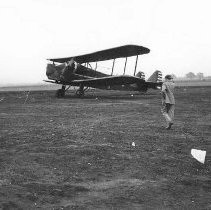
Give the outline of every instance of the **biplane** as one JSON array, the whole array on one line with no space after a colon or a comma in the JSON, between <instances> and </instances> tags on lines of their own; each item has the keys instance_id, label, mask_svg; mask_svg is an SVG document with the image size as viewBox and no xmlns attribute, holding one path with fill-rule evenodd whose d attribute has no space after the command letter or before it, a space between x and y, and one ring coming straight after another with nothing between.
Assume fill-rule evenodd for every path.
<instances>
[{"instance_id":1,"label":"biplane","mask_svg":"<svg viewBox=\"0 0 211 210\"><path fill-rule=\"evenodd\" d=\"M59 97L63 97L68 89L72 86L79 87L76 92L76 95L80 97L83 96L87 88L95 88L109 90L138 91L141 92L146 92L150 88L155 89L159 88L162 84L161 79L162 79L162 75L160 71L155 71L146 82L144 72L136 72L138 60L139 55L146 54L150 52L148 48L140 46L134 45L127 45L118 47L95 52L93 53L71 57L47 59L53 63L47 63L46 74L49 80L45 80L43 81L62 85L61 89L57 89L56 96ZM111 70L111 74L109 75L97 70L97 65L99 61L113 60L113 62ZM123 74L117 76L113 75L115 64L115 60L119 58L125 58L125 62L124 67ZM125 74L127 62L128 57L132 56L136 56L136 58L133 76ZM92 68L91 63L96 63L95 68Z\"/></svg>"}]
</instances>

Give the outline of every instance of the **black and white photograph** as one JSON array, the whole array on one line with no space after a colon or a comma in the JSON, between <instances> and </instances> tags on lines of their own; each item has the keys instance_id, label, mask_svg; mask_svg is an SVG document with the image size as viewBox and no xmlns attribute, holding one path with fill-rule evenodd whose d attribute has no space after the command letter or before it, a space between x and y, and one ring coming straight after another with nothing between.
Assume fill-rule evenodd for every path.
<instances>
[{"instance_id":1,"label":"black and white photograph","mask_svg":"<svg viewBox=\"0 0 211 210\"><path fill-rule=\"evenodd\" d=\"M211 27L211 0L33 0L1 0L0 6L0 210L29 210L33 209L54 210L157 210L185 209L204 210L211 209Z\"/></svg>"}]
</instances>

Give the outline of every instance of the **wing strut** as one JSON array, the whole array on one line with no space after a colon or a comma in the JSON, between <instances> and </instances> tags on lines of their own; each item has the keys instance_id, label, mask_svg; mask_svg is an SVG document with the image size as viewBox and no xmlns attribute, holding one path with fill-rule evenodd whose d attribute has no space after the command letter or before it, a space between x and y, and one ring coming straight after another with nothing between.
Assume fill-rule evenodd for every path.
<instances>
[{"instance_id":1,"label":"wing strut","mask_svg":"<svg viewBox=\"0 0 211 210\"><path fill-rule=\"evenodd\" d=\"M113 61L112 70L111 77L113 75L113 71L115 62L115 58Z\"/></svg>"},{"instance_id":2,"label":"wing strut","mask_svg":"<svg viewBox=\"0 0 211 210\"><path fill-rule=\"evenodd\" d=\"M126 66L127 62L127 57L126 57L124 69L124 74L122 75L125 75Z\"/></svg>"},{"instance_id":3,"label":"wing strut","mask_svg":"<svg viewBox=\"0 0 211 210\"><path fill-rule=\"evenodd\" d=\"M138 60L138 54L136 57L136 60L134 72L134 77L136 73L137 64Z\"/></svg>"},{"instance_id":4,"label":"wing strut","mask_svg":"<svg viewBox=\"0 0 211 210\"><path fill-rule=\"evenodd\" d=\"M97 63L96 61L95 70L96 72L97 69Z\"/></svg>"},{"instance_id":5,"label":"wing strut","mask_svg":"<svg viewBox=\"0 0 211 210\"><path fill-rule=\"evenodd\" d=\"M97 75L96 70L97 72L97 61L95 64L95 77Z\"/></svg>"}]
</instances>

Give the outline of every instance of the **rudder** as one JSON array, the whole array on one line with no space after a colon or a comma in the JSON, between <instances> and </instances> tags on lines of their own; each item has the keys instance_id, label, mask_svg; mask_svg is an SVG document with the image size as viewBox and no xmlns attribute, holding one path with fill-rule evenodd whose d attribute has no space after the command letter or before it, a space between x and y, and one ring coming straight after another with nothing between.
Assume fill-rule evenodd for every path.
<instances>
[{"instance_id":1,"label":"rudder","mask_svg":"<svg viewBox=\"0 0 211 210\"><path fill-rule=\"evenodd\" d=\"M161 71L157 70L148 78L150 79L146 80L149 82L158 83L162 82L162 75Z\"/></svg>"}]
</instances>

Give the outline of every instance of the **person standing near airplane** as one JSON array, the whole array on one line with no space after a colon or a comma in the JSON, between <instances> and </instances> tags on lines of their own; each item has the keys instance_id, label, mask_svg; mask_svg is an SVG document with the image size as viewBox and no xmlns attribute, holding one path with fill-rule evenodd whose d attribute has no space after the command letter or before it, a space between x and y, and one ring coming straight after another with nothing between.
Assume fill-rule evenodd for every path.
<instances>
[{"instance_id":1,"label":"person standing near airplane","mask_svg":"<svg viewBox=\"0 0 211 210\"><path fill-rule=\"evenodd\" d=\"M175 85L173 79L171 75L166 75L165 77L165 81L163 82L161 91L162 99L162 106L161 111L163 115L164 116L167 123L167 127L166 128L167 130L171 129L171 128L173 124L174 118L175 102L174 93L174 89Z\"/></svg>"}]
</instances>

